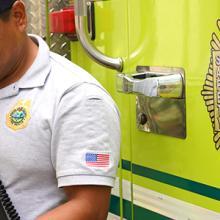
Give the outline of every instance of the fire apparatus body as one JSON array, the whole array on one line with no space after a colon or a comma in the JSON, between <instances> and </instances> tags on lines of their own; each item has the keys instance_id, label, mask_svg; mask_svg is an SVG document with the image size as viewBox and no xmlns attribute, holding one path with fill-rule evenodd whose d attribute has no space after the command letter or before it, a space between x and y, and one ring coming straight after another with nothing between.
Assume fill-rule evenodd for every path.
<instances>
[{"instance_id":1,"label":"fire apparatus body","mask_svg":"<svg viewBox=\"0 0 220 220\"><path fill-rule=\"evenodd\" d=\"M65 55L95 76L109 92L118 105L121 113L121 127L122 131L121 158L116 185L112 192L111 204L109 214L109 219L160 220L171 219L184 220L220 220L220 177L219 173L220 161L220 89L220 0L109 0L93 0L57 1L45 2L49 9L50 18L59 21L57 33L53 33L48 40L52 49L63 54L66 47ZM74 20L63 22L63 25L77 33L70 33L63 31L65 35L60 35L62 31L60 17L64 15L50 13L70 5L75 13ZM56 24L52 22L50 29L56 32ZM67 25L71 23L75 26L73 30Z\"/></svg>"}]
</instances>

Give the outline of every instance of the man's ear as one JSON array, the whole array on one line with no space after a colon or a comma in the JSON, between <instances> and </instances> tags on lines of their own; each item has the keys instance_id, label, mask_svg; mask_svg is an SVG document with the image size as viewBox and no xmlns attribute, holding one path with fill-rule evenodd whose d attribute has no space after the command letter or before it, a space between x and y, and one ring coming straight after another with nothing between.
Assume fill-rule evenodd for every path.
<instances>
[{"instance_id":1,"label":"man's ear","mask_svg":"<svg viewBox=\"0 0 220 220\"><path fill-rule=\"evenodd\" d=\"M26 31L27 23L27 19L25 7L24 3L22 1L18 0L17 2L16 0L11 9L11 17L14 21L16 26L19 30L19 31L24 32Z\"/></svg>"}]
</instances>

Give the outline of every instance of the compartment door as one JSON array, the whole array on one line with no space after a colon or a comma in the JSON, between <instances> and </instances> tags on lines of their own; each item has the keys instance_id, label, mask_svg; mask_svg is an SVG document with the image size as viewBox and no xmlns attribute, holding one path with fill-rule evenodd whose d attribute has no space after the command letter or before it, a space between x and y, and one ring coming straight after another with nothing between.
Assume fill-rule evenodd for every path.
<instances>
[{"instance_id":1,"label":"compartment door","mask_svg":"<svg viewBox=\"0 0 220 220\"><path fill-rule=\"evenodd\" d=\"M213 108L218 114L218 105L216 99L218 90L214 88L217 82L214 65L220 65L214 63L213 59L217 59L219 52L214 55L212 51L219 51L219 42L213 33L219 36L219 29L216 24L220 16L220 4L218 0L209 1L161 0L128 0L129 36L129 59L128 73L136 73L136 66L183 68L185 73L185 93L186 109L176 108L175 104L161 102L147 103L138 103L150 110L151 119L156 120L152 124L156 126L155 133L142 131L137 128L137 120L136 95L130 95L131 109L131 137L132 147L131 160L123 159L123 169L132 172L133 188L133 219L219 219L220 182L219 173L220 161L218 147L213 140L217 142L218 136L214 138L212 123L218 123L218 117L213 118ZM181 125L182 120L178 115L183 111L186 116L186 138L180 138L159 134L161 129L173 130L174 134ZM204 101L203 93L204 87L206 96L209 88L212 93L208 102ZM146 123L150 118L144 118ZM213 37L215 42L210 43ZM216 135L218 131L214 131Z\"/></svg>"}]
</instances>

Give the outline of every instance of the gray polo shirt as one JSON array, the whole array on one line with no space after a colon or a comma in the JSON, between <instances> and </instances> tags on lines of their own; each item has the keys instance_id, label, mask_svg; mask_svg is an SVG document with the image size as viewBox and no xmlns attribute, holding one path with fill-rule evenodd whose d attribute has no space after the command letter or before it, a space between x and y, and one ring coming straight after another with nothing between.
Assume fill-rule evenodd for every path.
<instances>
[{"instance_id":1,"label":"gray polo shirt","mask_svg":"<svg viewBox=\"0 0 220 220\"><path fill-rule=\"evenodd\" d=\"M0 107L1 111L0 118L0 178L4 184L22 220L33 220L41 214L57 206L66 200L62 187L72 185L102 185L113 186L119 157L120 132L119 119L117 108L111 98L98 82L90 75L82 69L59 55L50 52L45 42L37 36L31 36L39 45L38 54L33 64L21 79L17 82L0 90Z\"/></svg>"}]
</instances>

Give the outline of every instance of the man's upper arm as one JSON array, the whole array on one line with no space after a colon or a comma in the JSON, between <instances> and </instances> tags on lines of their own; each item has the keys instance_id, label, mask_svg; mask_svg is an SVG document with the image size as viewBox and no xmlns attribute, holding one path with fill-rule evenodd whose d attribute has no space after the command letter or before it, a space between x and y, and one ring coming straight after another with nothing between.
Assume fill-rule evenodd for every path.
<instances>
[{"instance_id":1,"label":"man's upper arm","mask_svg":"<svg viewBox=\"0 0 220 220\"><path fill-rule=\"evenodd\" d=\"M68 91L62 98L57 109L52 130L51 152L52 160L56 173L59 187L79 185L94 185L113 186L119 159L120 129L119 115L116 106L109 96L100 88L96 85L87 83L81 85Z\"/></svg>"},{"instance_id":2,"label":"man's upper arm","mask_svg":"<svg viewBox=\"0 0 220 220\"><path fill-rule=\"evenodd\" d=\"M87 186L72 186L64 187L64 190L70 202L72 201L74 205L78 204L78 205L82 210L83 211L82 215L83 215L82 219L86 218L84 217L88 215L90 220L106 220L109 207L110 196L111 188L106 186L93 186L89 185ZM78 219L80 219L80 216L78 216Z\"/></svg>"},{"instance_id":3,"label":"man's upper arm","mask_svg":"<svg viewBox=\"0 0 220 220\"><path fill-rule=\"evenodd\" d=\"M111 188L107 186L91 186L73 186L63 187L68 199L68 201L40 216L35 220L106 220L108 212Z\"/></svg>"}]
</instances>

